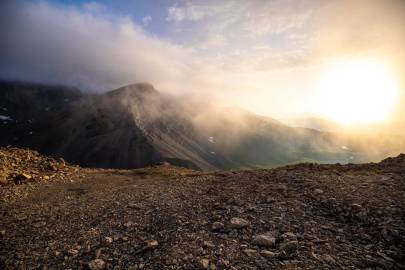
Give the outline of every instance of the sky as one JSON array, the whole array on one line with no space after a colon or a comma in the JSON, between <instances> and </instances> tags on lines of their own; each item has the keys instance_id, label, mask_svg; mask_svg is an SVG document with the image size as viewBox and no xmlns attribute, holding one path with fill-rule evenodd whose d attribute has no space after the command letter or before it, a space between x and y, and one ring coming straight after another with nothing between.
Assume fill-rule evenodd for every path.
<instances>
[{"instance_id":1,"label":"sky","mask_svg":"<svg viewBox=\"0 0 405 270\"><path fill-rule=\"evenodd\" d=\"M389 68L398 80L400 95L392 113L393 121L402 122L405 114L405 53L403 49L405 33L405 1L399 0L305 0L262 0L240 1L226 0L184 1L142 0L104 1L62 0L56 1L5 0L0 3L1 42L0 47L0 78L70 85L86 90L102 92L135 82L150 82L160 91L180 96L187 95L214 100L219 104L239 106L259 114L280 118L318 116L313 107L313 94L326 67L335 61L352 61L358 59L375 59Z\"/></svg>"}]
</instances>

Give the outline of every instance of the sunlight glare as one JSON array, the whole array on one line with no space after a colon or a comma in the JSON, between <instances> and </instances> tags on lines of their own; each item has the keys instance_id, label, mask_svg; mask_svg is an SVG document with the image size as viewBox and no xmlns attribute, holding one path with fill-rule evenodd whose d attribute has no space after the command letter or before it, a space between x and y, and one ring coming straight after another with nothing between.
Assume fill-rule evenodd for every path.
<instances>
[{"instance_id":1,"label":"sunlight glare","mask_svg":"<svg viewBox=\"0 0 405 270\"><path fill-rule=\"evenodd\" d=\"M390 69L380 62L367 60L358 60L356 61L346 61L334 63L325 69L325 73L321 77L315 95L316 109L318 113L342 124L348 125L357 124L366 124L385 121L393 110L397 101L399 92L397 81Z\"/></svg>"}]
</instances>

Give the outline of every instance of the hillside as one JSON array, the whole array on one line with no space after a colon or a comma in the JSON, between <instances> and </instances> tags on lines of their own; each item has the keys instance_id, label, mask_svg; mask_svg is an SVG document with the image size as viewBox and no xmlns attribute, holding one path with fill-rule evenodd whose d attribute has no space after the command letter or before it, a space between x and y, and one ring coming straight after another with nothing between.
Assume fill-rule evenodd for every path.
<instances>
[{"instance_id":1,"label":"hillside","mask_svg":"<svg viewBox=\"0 0 405 270\"><path fill-rule=\"evenodd\" d=\"M331 134L309 129L288 127L272 119L260 116L238 109L217 107L203 103L197 108L193 108L184 100L162 95L151 84L143 83L130 85L102 94L85 94L70 88L24 83L2 82L0 86L0 104L2 120L0 124L0 145L35 149L44 154L63 159L72 163L87 167L120 168L138 168L162 162L168 162L174 165L190 168L207 170L220 169L263 168L304 161L333 162L351 162L356 153L341 148L342 143Z\"/></svg>"},{"instance_id":2,"label":"hillside","mask_svg":"<svg viewBox=\"0 0 405 270\"><path fill-rule=\"evenodd\" d=\"M405 269L405 222L403 215L405 208L405 154L379 163L352 165L333 165L301 164L267 170L204 173L175 167L165 164L138 170L82 169L66 164L42 170L39 176L53 174L51 179L37 177L30 181L12 182L0 188L0 269L237 269ZM59 162L26 150L1 149L0 167L7 170L35 171L42 162ZM26 161L26 155L35 157L31 163Z\"/></svg>"}]
</instances>

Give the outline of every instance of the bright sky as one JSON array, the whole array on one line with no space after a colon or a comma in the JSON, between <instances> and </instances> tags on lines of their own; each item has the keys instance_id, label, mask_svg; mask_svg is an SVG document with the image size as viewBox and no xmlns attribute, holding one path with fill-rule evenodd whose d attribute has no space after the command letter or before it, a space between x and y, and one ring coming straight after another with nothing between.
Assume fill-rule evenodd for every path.
<instances>
[{"instance_id":1,"label":"bright sky","mask_svg":"<svg viewBox=\"0 0 405 270\"><path fill-rule=\"evenodd\" d=\"M106 1L62 0L57 1L2 1L0 9L2 43L0 47L0 77L77 85L85 89L108 90L126 84L141 81L148 81L161 91L173 93L213 97L231 105L241 106L254 112L278 118L311 116L320 114L314 107L314 92L331 61L361 61L372 58L391 72L398 84L398 88L403 96L405 54L403 48L405 33L405 0L339 0L333 1L313 0L303 1L295 0L209 1L164 1L142 0ZM400 121L405 112L401 108L405 103L401 100L394 104L393 112Z\"/></svg>"}]
</instances>

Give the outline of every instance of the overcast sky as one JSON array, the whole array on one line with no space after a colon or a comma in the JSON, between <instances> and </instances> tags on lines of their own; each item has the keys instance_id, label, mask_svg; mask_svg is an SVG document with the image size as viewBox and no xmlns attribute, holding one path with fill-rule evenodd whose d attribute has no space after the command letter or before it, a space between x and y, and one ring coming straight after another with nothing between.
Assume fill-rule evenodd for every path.
<instances>
[{"instance_id":1,"label":"overcast sky","mask_svg":"<svg viewBox=\"0 0 405 270\"><path fill-rule=\"evenodd\" d=\"M132 1L7 1L2 0L0 6L0 77L4 79L14 79L73 85L93 91L105 91L127 84L142 81L150 82L161 92L217 97L219 102L240 106L261 114L276 117L293 117L311 114L311 93L318 80L323 67L335 59L350 59L370 57L379 59L394 69L400 79L404 77L405 0L338 0L334 1L312 0L303 1L293 0L209 1ZM398 106L398 115L402 115L404 106Z\"/></svg>"}]
</instances>

